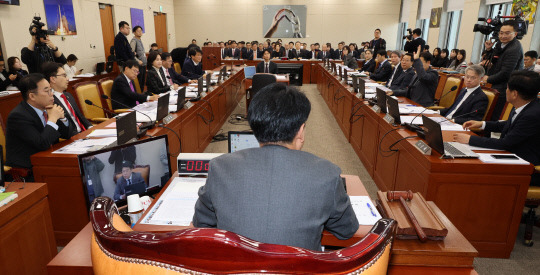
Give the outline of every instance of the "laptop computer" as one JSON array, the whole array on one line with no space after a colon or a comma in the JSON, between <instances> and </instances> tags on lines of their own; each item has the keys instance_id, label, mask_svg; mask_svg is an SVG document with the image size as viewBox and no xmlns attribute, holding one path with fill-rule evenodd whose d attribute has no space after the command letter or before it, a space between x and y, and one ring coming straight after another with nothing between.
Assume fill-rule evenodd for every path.
<instances>
[{"instance_id":1,"label":"laptop computer","mask_svg":"<svg viewBox=\"0 0 540 275\"><path fill-rule=\"evenodd\" d=\"M433 120L423 115L422 116L423 124L426 129L425 138L426 141L430 147L441 154L443 158L479 158L479 155L470 150L467 145L462 144L455 142L443 142L442 130L440 124Z\"/></svg>"},{"instance_id":2,"label":"laptop computer","mask_svg":"<svg viewBox=\"0 0 540 275\"><path fill-rule=\"evenodd\" d=\"M251 148L256 148L261 146L259 144L253 133L249 131L245 132L239 131L229 131L228 134L228 147L229 153L232 153L241 150Z\"/></svg>"},{"instance_id":3,"label":"laptop computer","mask_svg":"<svg viewBox=\"0 0 540 275\"><path fill-rule=\"evenodd\" d=\"M137 131L136 112L133 111L123 116L119 117L116 121L117 139L116 145L121 145L126 143L133 139L137 139Z\"/></svg>"},{"instance_id":4,"label":"laptop computer","mask_svg":"<svg viewBox=\"0 0 540 275\"><path fill-rule=\"evenodd\" d=\"M169 102L170 94L167 94L160 97L159 97L157 105L156 121L160 121L161 120L167 116L169 112Z\"/></svg>"},{"instance_id":5,"label":"laptop computer","mask_svg":"<svg viewBox=\"0 0 540 275\"><path fill-rule=\"evenodd\" d=\"M381 113L387 113L386 98L387 96L385 91L379 88L376 88L377 102L377 106L381 107L380 108Z\"/></svg>"},{"instance_id":6,"label":"laptop computer","mask_svg":"<svg viewBox=\"0 0 540 275\"><path fill-rule=\"evenodd\" d=\"M387 96L386 98L387 100L388 112L390 116L394 119L394 124L399 125L401 125L400 115L399 106L398 100L394 98L391 96Z\"/></svg>"},{"instance_id":7,"label":"laptop computer","mask_svg":"<svg viewBox=\"0 0 540 275\"><path fill-rule=\"evenodd\" d=\"M252 79L253 77L256 73L256 67L254 66L248 66L244 68L244 72L246 80L247 79Z\"/></svg>"}]
</instances>

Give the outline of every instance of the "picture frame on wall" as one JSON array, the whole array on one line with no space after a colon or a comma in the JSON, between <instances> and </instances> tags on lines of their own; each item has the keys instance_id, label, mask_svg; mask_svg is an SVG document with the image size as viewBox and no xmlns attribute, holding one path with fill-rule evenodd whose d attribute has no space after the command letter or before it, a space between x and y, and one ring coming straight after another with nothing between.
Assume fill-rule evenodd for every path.
<instances>
[{"instance_id":1,"label":"picture frame on wall","mask_svg":"<svg viewBox=\"0 0 540 275\"><path fill-rule=\"evenodd\" d=\"M263 36L266 38L306 38L307 5L305 5L263 5Z\"/></svg>"},{"instance_id":2,"label":"picture frame on wall","mask_svg":"<svg viewBox=\"0 0 540 275\"><path fill-rule=\"evenodd\" d=\"M53 35L59 35L63 36L70 35L77 35L76 23L74 13L73 5L72 0L44 0L44 4L46 17L47 26L48 30L53 32L52 36Z\"/></svg>"},{"instance_id":3,"label":"picture frame on wall","mask_svg":"<svg viewBox=\"0 0 540 275\"><path fill-rule=\"evenodd\" d=\"M144 16L143 10L142 9L130 8L131 22L131 27L139 26L142 28L142 32L145 33Z\"/></svg>"}]
</instances>

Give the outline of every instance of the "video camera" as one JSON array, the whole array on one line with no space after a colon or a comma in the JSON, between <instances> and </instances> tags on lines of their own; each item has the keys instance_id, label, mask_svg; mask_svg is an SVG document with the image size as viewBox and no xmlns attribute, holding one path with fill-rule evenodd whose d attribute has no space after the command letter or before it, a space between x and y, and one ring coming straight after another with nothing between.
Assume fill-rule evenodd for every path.
<instances>
[{"instance_id":1,"label":"video camera","mask_svg":"<svg viewBox=\"0 0 540 275\"><path fill-rule=\"evenodd\" d=\"M412 40L413 40L413 38L412 29L409 28L407 29L408 35L403 36L403 39Z\"/></svg>"},{"instance_id":2,"label":"video camera","mask_svg":"<svg viewBox=\"0 0 540 275\"><path fill-rule=\"evenodd\" d=\"M517 27L517 39L522 39L525 34L527 33L529 21L522 18L521 13L520 15L510 16L504 16L498 15L494 18L478 18L478 21L482 21L487 23L487 25L481 24L475 24L472 32L479 32L485 35L490 35L491 33L496 42L498 40L498 33L503 23L502 19L512 19L516 21Z\"/></svg>"},{"instance_id":3,"label":"video camera","mask_svg":"<svg viewBox=\"0 0 540 275\"><path fill-rule=\"evenodd\" d=\"M36 37L36 38L39 44L41 40L41 38L46 39L48 35L50 35L54 34L54 32L49 30L45 30L41 29L45 26L45 23L40 22L42 17L38 16L34 16L32 22L32 23L29 28L29 31L31 35ZM32 28L36 28L35 32Z\"/></svg>"}]
</instances>

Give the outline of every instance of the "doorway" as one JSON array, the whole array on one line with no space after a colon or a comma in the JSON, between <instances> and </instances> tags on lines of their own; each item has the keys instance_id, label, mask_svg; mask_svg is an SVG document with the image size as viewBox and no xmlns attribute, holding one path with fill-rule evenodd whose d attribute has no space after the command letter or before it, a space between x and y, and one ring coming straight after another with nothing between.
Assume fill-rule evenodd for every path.
<instances>
[{"instance_id":1,"label":"doorway","mask_svg":"<svg viewBox=\"0 0 540 275\"><path fill-rule=\"evenodd\" d=\"M167 22L166 15L167 14L163 13L154 12L155 33L156 39L156 44L157 42L159 48L164 52L168 52L167 26Z\"/></svg>"},{"instance_id":2,"label":"doorway","mask_svg":"<svg viewBox=\"0 0 540 275\"><path fill-rule=\"evenodd\" d=\"M110 49L114 44L115 33L114 29L113 12L113 6L108 4L101 4L100 2L99 6L101 22L103 39L104 46L105 60L107 60L107 58L110 54Z\"/></svg>"}]
</instances>

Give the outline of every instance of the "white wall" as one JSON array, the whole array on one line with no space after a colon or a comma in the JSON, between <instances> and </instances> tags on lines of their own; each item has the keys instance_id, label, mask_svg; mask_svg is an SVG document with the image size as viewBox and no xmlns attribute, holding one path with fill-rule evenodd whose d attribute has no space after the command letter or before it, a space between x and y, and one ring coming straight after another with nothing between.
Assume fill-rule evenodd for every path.
<instances>
[{"instance_id":1,"label":"white wall","mask_svg":"<svg viewBox=\"0 0 540 275\"><path fill-rule=\"evenodd\" d=\"M194 37L200 45L207 39L211 41L221 41L231 39L249 41L255 40L263 41L262 12L263 5L307 5L306 39L284 39L284 41L299 40L308 44L317 42L322 43L331 42L334 48L341 41L358 43L372 40L374 29L378 28L382 29L382 37L386 40L389 50L396 44L396 38L401 0L292 0L288 1L236 0L174 0L176 30L177 30L176 42L177 46L187 46Z\"/></svg>"},{"instance_id":2,"label":"white wall","mask_svg":"<svg viewBox=\"0 0 540 275\"><path fill-rule=\"evenodd\" d=\"M77 36L66 36L63 42L61 36L51 36L51 40L66 56L72 53L79 58L77 68L82 68L87 72L93 72L96 62L103 62L105 58L99 9L99 3L109 4L113 5L113 17L115 24L115 31L118 32L118 23L123 20L131 24L130 8L138 8L144 10L145 28L146 32L142 37L145 48L155 41L155 31L153 15L153 11L159 11L159 6L163 6L163 12L167 14L167 25L169 36L169 49L176 47L173 0L98 0L73 0L73 5L77 30ZM42 22L46 23L43 0L23 0L20 6L14 6L0 5L0 40L5 59L10 56L20 56L21 49L29 45L30 39L28 29L35 14L41 14ZM132 35L127 38L131 39Z\"/></svg>"}]
</instances>

